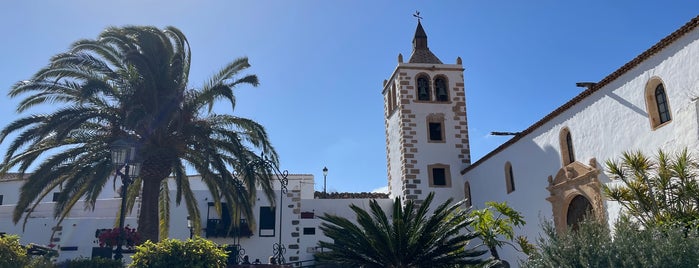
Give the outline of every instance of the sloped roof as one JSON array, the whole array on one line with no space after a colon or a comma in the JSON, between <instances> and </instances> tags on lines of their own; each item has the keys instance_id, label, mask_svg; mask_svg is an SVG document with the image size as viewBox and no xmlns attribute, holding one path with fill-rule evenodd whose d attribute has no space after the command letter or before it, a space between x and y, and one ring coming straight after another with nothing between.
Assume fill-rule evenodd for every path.
<instances>
[{"instance_id":1,"label":"sloped roof","mask_svg":"<svg viewBox=\"0 0 699 268\"><path fill-rule=\"evenodd\" d=\"M413 50L409 59L408 63L424 63L443 64L429 49L427 45L427 36L419 20L415 33L413 41Z\"/></svg>"}]
</instances>

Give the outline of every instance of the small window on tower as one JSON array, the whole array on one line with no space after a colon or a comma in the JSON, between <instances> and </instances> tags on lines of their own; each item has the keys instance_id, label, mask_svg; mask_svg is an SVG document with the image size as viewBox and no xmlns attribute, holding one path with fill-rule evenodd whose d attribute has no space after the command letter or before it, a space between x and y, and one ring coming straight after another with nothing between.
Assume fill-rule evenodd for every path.
<instances>
[{"instance_id":1,"label":"small window on tower","mask_svg":"<svg viewBox=\"0 0 699 268\"><path fill-rule=\"evenodd\" d=\"M57 202L59 199L61 192L54 192L53 195L52 200L53 202Z\"/></svg>"},{"instance_id":2,"label":"small window on tower","mask_svg":"<svg viewBox=\"0 0 699 268\"><path fill-rule=\"evenodd\" d=\"M440 164L434 164L428 166L429 176L429 187L451 187L451 183L449 167L448 165Z\"/></svg>"},{"instance_id":3,"label":"small window on tower","mask_svg":"<svg viewBox=\"0 0 699 268\"><path fill-rule=\"evenodd\" d=\"M444 168L435 168L433 169L432 170L433 180L433 184L436 186L442 186L446 185L445 170Z\"/></svg>"},{"instance_id":4,"label":"small window on tower","mask_svg":"<svg viewBox=\"0 0 699 268\"><path fill-rule=\"evenodd\" d=\"M429 125L429 137L430 141L443 141L442 123L436 122L430 122Z\"/></svg>"},{"instance_id":5,"label":"small window on tower","mask_svg":"<svg viewBox=\"0 0 699 268\"><path fill-rule=\"evenodd\" d=\"M429 114L426 119L427 133L428 142L435 143L445 143L445 127L444 120L445 116L441 113L436 113L434 114Z\"/></svg>"},{"instance_id":6,"label":"small window on tower","mask_svg":"<svg viewBox=\"0 0 699 268\"><path fill-rule=\"evenodd\" d=\"M4 204L3 203L3 197L5 196L1 195L0 196L0 205Z\"/></svg>"}]
</instances>

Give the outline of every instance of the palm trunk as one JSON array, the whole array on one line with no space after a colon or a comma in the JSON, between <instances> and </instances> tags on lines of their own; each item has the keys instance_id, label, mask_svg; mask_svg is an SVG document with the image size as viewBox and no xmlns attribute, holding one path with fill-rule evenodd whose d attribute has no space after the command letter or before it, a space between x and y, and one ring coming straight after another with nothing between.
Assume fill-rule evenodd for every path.
<instances>
[{"instance_id":1,"label":"palm trunk","mask_svg":"<svg viewBox=\"0 0 699 268\"><path fill-rule=\"evenodd\" d=\"M500 260L500 258L495 246L491 246L489 249L491 254L494 259L499 260Z\"/></svg>"},{"instance_id":2,"label":"palm trunk","mask_svg":"<svg viewBox=\"0 0 699 268\"><path fill-rule=\"evenodd\" d=\"M142 191L140 212L138 220L138 229L142 236L144 241L149 240L155 242L159 242L159 221L158 200L160 188L160 181L147 178L144 178Z\"/></svg>"}]
</instances>

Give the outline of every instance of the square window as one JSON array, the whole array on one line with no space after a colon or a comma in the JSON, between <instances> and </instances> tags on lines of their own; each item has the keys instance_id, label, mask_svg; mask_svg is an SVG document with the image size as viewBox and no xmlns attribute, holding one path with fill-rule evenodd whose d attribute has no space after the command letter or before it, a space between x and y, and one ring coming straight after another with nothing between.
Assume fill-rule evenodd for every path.
<instances>
[{"instance_id":1,"label":"square window","mask_svg":"<svg viewBox=\"0 0 699 268\"><path fill-rule=\"evenodd\" d=\"M53 194L52 201L55 202L57 202L61 193L62 192L56 192L54 193Z\"/></svg>"},{"instance_id":2,"label":"square window","mask_svg":"<svg viewBox=\"0 0 699 268\"><path fill-rule=\"evenodd\" d=\"M308 228L303 228L303 234L306 235L315 235L315 228L313 227L306 227Z\"/></svg>"},{"instance_id":3,"label":"square window","mask_svg":"<svg viewBox=\"0 0 699 268\"><path fill-rule=\"evenodd\" d=\"M433 168L432 171L433 185L438 186L446 186L446 173L444 168Z\"/></svg>"},{"instance_id":4,"label":"square window","mask_svg":"<svg viewBox=\"0 0 699 268\"><path fill-rule=\"evenodd\" d=\"M429 140L434 141L443 141L442 128L442 123L436 122L430 122L429 125Z\"/></svg>"}]
</instances>

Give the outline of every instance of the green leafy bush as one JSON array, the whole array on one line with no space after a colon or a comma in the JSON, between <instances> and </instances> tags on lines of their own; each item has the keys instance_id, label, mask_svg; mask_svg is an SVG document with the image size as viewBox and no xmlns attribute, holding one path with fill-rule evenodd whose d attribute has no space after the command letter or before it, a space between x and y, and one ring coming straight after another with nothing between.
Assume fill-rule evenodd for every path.
<instances>
[{"instance_id":1,"label":"green leafy bush","mask_svg":"<svg viewBox=\"0 0 699 268\"><path fill-rule=\"evenodd\" d=\"M50 258L42 257L32 257L29 262L27 266L27 267L32 268L53 268L57 266Z\"/></svg>"},{"instance_id":2,"label":"green leafy bush","mask_svg":"<svg viewBox=\"0 0 699 268\"><path fill-rule=\"evenodd\" d=\"M19 237L15 235L8 235L4 236L0 236L0 267L7 268L12 268L17 267L19 268L24 267L28 264L29 260L27 255L26 248L22 246L19 242Z\"/></svg>"},{"instance_id":3,"label":"green leafy bush","mask_svg":"<svg viewBox=\"0 0 699 268\"><path fill-rule=\"evenodd\" d=\"M123 261L104 258L95 258L91 259L83 258L79 258L77 259L68 260L61 262L57 263L54 267L61 268L67 267L72 268L120 268L124 267Z\"/></svg>"},{"instance_id":4,"label":"green leafy bush","mask_svg":"<svg viewBox=\"0 0 699 268\"><path fill-rule=\"evenodd\" d=\"M226 267L227 253L212 242L199 237L194 239L189 239L184 241L172 239L167 239L157 243L148 241L141 245L136 247L136 252L133 256L133 262L129 267L140 268L178 267L197 268L222 267Z\"/></svg>"},{"instance_id":5,"label":"green leafy bush","mask_svg":"<svg viewBox=\"0 0 699 268\"><path fill-rule=\"evenodd\" d=\"M562 234L557 234L552 225L548 222L543 224L544 236L539 241L539 250L531 254L526 262L522 263L522 267L667 267L697 267L699 263L699 237L695 231L687 232L683 225L642 228L628 220L623 218L615 224L615 230L613 236L606 224L590 221L585 221L580 224L577 231L570 230Z\"/></svg>"}]
</instances>

